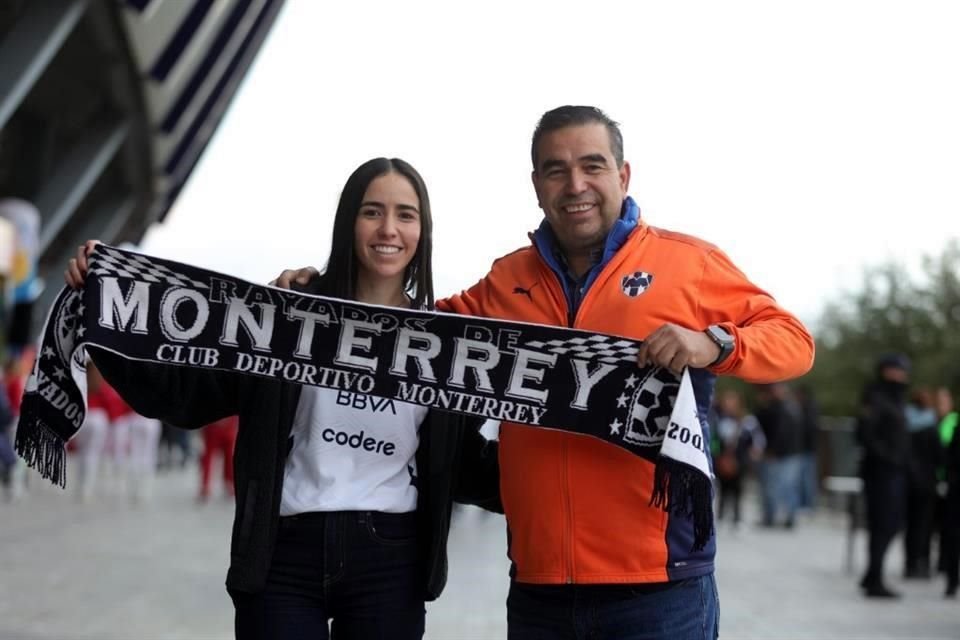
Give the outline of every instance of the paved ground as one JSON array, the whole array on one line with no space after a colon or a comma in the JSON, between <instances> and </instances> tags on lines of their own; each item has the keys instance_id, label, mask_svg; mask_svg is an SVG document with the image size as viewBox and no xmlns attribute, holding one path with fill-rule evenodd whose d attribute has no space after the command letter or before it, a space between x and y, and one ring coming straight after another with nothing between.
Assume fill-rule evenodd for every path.
<instances>
[{"instance_id":1,"label":"paved ground","mask_svg":"<svg viewBox=\"0 0 960 640\"><path fill-rule=\"evenodd\" d=\"M74 495L34 480L27 495L11 504L0 501L0 640L225 639L232 637L232 607L223 588L232 506L227 500L198 505L192 499L197 482L194 472L163 476L150 503L132 505L114 485L88 504L79 504ZM721 596L721 637L726 638L775 639L843 639L960 638L960 601L944 601L941 582L909 583L890 580L906 596L897 603L866 601L856 592L856 575L848 575L843 568L843 519L835 514L825 513L803 520L794 532L720 528L718 578ZM451 580L442 600L428 608L427 637L432 640L496 639L505 637L506 562L502 519L467 509L458 515L451 537ZM862 537L857 540L857 573L864 546ZM900 565L899 546L890 561L891 570Z\"/></svg>"}]
</instances>

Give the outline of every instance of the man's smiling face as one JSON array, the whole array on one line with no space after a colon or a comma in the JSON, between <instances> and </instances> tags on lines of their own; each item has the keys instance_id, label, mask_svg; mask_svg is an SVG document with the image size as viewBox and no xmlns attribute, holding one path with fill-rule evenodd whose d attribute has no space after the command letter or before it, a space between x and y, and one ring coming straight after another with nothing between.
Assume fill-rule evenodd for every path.
<instances>
[{"instance_id":1,"label":"man's smiling face","mask_svg":"<svg viewBox=\"0 0 960 640\"><path fill-rule=\"evenodd\" d=\"M614 223L619 217L629 184L630 170L628 162L618 167L614 158L607 129L601 122L566 127L544 134L537 146L537 165L532 177L539 203L557 238L561 248L569 257L590 252L602 244Z\"/></svg>"}]
</instances>

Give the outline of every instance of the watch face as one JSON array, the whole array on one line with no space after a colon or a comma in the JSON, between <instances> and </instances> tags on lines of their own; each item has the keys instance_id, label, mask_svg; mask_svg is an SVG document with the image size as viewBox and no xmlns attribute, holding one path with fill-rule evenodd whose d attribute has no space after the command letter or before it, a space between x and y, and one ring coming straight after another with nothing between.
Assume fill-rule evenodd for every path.
<instances>
[{"instance_id":1,"label":"watch face","mask_svg":"<svg viewBox=\"0 0 960 640\"><path fill-rule=\"evenodd\" d=\"M717 339L723 342L729 342L733 340L733 336L722 327L718 325L711 325L708 330Z\"/></svg>"},{"instance_id":2,"label":"watch face","mask_svg":"<svg viewBox=\"0 0 960 640\"><path fill-rule=\"evenodd\" d=\"M707 333L720 348L720 352L711 366L717 365L722 362L735 350L734 337L722 327L717 325L712 325L707 329Z\"/></svg>"}]
</instances>

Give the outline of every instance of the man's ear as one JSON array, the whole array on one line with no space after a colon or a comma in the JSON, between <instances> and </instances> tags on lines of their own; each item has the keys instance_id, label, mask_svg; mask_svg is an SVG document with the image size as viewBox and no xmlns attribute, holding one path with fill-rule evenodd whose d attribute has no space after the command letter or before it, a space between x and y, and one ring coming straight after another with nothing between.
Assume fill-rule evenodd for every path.
<instances>
[{"instance_id":1,"label":"man's ear","mask_svg":"<svg viewBox=\"0 0 960 640\"><path fill-rule=\"evenodd\" d=\"M619 169L619 173L622 189L625 195L629 193L629 185L631 174L631 170L629 162L624 161L623 166Z\"/></svg>"},{"instance_id":2,"label":"man's ear","mask_svg":"<svg viewBox=\"0 0 960 640\"><path fill-rule=\"evenodd\" d=\"M537 172L535 168L531 173L531 181L533 185L535 191L538 207L543 208L542 202L540 201L538 183Z\"/></svg>"}]
</instances>

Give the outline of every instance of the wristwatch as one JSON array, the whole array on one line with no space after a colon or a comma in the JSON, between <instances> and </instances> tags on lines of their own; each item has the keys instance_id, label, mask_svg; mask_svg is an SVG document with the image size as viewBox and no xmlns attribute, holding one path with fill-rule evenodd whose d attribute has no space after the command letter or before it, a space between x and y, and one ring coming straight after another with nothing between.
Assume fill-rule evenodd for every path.
<instances>
[{"instance_id":1,"label":"wristwatch","mask_svg":"<svg viewBox=\"0 0 960 640\"><path fill-rule=\"evenodd\" d=\"M719 325L714 324L709 326L704 332L720 347L720 352L717 358L708 366L713 367L723 362L734 351L735 345L735 338L726 329Z\"/></svg>"}]
</instances>

